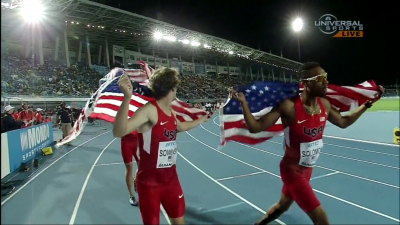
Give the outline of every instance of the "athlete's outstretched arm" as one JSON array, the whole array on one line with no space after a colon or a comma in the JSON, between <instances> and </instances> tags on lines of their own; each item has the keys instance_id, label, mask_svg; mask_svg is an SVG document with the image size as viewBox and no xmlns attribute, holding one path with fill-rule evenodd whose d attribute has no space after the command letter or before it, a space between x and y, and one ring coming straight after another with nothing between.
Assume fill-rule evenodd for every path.
<instances>
[{"instance_id":1,"label":"athlete's outstretched arm","mask_svg":"<svg viewBox=\"0 0 400 225\"><path fill-rule=\"evenodd\" d=\"M328 117L328 121L329 121L333 124L341 128L346 128L353 124L368 108L370 108L375 101L368 101L364 103L364 104L360 106L348 115L342 116L339 111L333 108L332 107L330 103L327 99L322 99L323 101L324 107L329 109ZM381 86L379 86L379 96L380 96L385 92L385 88Z\"/></svg>"},{"instance_id":2,"label":"athlete's outstretched arm","mask_svg":"<svg viewBox=\"0 0 400 225\"><path fill-rule=\"evenodd\" d=\"M142 125L149 121L149 116L151 109L150 110L151 105L150 104L146 104L138 109L131 118L128 119L128 113L122 111L124 110L128 111L130 109L124 109L122 106L118 111L114 122L113 131L114 137L122 137L136 130ZM124 104L124 100L122 104Z\"/></svg>"},{"instance_id":3,"label":"athlete's outstretched arm","mask_svg":"<svg viewBox=\"0 0 400 225\"><path fill-rule=\"evenodd\" d=\"M206 115L196 119L198 120L182 122L177 119L176 118L177 124L177 130L178 132L182 132L187 131L199 125L204 122L208 121L208 115ZM176 117L175 113L174 111L175 119Z\"/></svg>"},{"instance_id":4,"label":"athlete's outstretched arm","mask_svg":"<svg viewBox=\"0 0 400 225\"><path fill-rule=\"evenodd\" d=\"M242 102L241 103L245 121L250 133L259 133L272 126L278 121L281 116L281 112L280 108L283 103L282 102L280 103L276 106L268 113L257 120L252 114L248 106L246 101Z\"/></svg>"},{"instance_id":5,"label":"athlete's outstretched arm","mask_svg":"<svg viewBox=\"0 0 400 225\"><path fill-rule=\"evenodd\" d=\"M368 102L360 106L348 115L341 115L339 111L333 108L328 100L324 99L323 98L323 102L325 109L328 109L328 118L327 118L330 122L338 127L343 128L343 129L348 127L358 120L358 118L373 104L370 102Z\"/></svg>"},{"instance_id":6,"label":"athlete's outstretched arm","mask_svg":"<svg viewBox=\"0 0 400 225\"><path fill-rule=\"evenodd\" d=\"M276 106L268 113L259 119L257 120L252 114L248 106L243 93L237 93L233 88L229 89L230 93L230 96L234 99L239 101L242 107L242 109L244 117L247 127L251 134L252 133L258 133L274 125L278 120L281 116L283 110L281 110L285 104L286 100L283 101Z\"/></svg>"}]
</instances>

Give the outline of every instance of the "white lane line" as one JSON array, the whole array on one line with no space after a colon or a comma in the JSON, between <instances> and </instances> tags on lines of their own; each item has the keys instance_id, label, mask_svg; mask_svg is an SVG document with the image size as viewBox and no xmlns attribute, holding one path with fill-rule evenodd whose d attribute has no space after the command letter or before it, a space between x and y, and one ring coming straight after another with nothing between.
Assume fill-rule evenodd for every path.
<instances>
[{"instance_id":1,"label":"white lane line","mask_svg":"<svg viewBox=\"0 0 400 225\"><path fill-rule=\"evenodd\" d=\"M84 182L77 200L72 214L70 220L69 224L72 225L74 224L77 214L82 198L87 185L91 175L93 171L95 166L105 151L116 139L115 137L114 139L109 142L100 153L93 164Z\"/></svg>"},{"instance_id":2,"label":"white lane line","mask_svg":"<svg viewBox=\"0 0 400 225\"><path fill-rule=\"evenodd\" d=\"M337 139L349 141L365 143L371 144L382 145L384 146L397 147L398 149L399 145L386 143L378 142L363 140L362 140L347 138L340 137L325 135L322 136L335 139Z\"/></svg>"},{"instance_id":3,"label":"white lane line","mask_svg":"<svg viewBox=\"0 0 400 225\"><path fill-rule=\"evenodd\" d=\"M378 181L363 177L352 174L347 173L342 171L339 171L332 169L321 166L314 166L316 167L327 170L340 173L340 174L356 178L371 182L395 188L400 189L400 187L398 186L393 185Z\"/></svg>"},{"instance_id":4,"label":"white lane line","mask_svg":"<svg viewBox=\"0 0 400 225\"><path fill-rule=\"evenodd\" d=\"M186 158L179 152L178 151L178 155L184 159L184 160L201 173L215 183L233 195L250 206L263 214L266 214L266 211L263 210L252 203L238 194L227 187L218 181L213 178L205 172L192 163L191 161ZM285 223L277 219L275 221L282 225L286 225Z\"/></svg>"},{"instance_id":5,"label":"white lane line","mask_svg":"<svg viewBox=\"0 0 400 225\"><path fill-rule=\"evenodd\" d=\"M118 163L113 163L101 164L97 164L94 166L104 166L117 165L124 164L124 162L120 162Z\"/></svg>"},{"instance_id":6,"label":"white lane line","mask_svg":"<svg viewBox=\"0 0 400 225\"><path fill-rule=\"evenodd\" d=\"M314 191L321 194L332 198L342 202L364 210L372 213L386 218L397 222L400 222L400 220L396 218L390 216L376 211L360 205L354 203L340 198L321 191L313 188ZM199 140L192 135L188 132L185 132L194 139L198 141L198 142L219 153L244 164L257 169L261 171L265 172L274 176L280 178L280 176L271 172L265 170L253 165L238 159L232 156L218 150L214 148Z\"/></svg>"},{"instance_id":7,"label":"white lane line","mask_svg":"<svg viewBox=\"0 0 400 225\"><path fill-rule=\"evenodd\" d=\"M334 169L332 169L325 167L317 165L315 167L331 171L335 172L335 171L339 172L344 175L349 176L360 179L375 183L391 187L395 188L400 189L400 187L395 185L390 184L363 177L348 173ZM248 145L237 142L232 141L233 143L241 145L261 152L275 156L282 158L284 156L271 152L258 148ZM219 137L219 135L207 129L201 125L200 125L203 129L212 134Z\"/></svg>"},{"instance_id":8,"label":"white lane line","mask_svg":"<svg viewBox=\"0 0 400 225\"><path fill-rule=\"evenodd\" d=\"M217 179L215 180L219 181L234 179L244 177L251 176L263 173L265 172L260 171L258 172L256 172L247 174L234 176L222 178Z\"/></svg>"},{"instance_id":9,"label":"white lane line","mask_svg":"<svg viewBox=\"0 0 400 225\"><path fill-rule=\"evenodd\" d=\"M372 162L363 160L361 160L349 157L342 156L333 154L327 153L321 151L322 154L328 155L334 157L342 158L345 159L359 162L373 165L378 166L390 168L400 170L400 167L397 167L383 164L379 163Z\"/></svg>"},{"instance_id":10,"label":"white lane line","mask_svg":"<svg viewBox=\"0 0 400 225\"><path fill-rule=\"evenodd\" d=\"M323 137L331 138L336 139L344 140L349 141L358 142L372 144L387 146L394 147L399 147L399 145L386 143L378 142L363 140L354 139L348 138L339 137L327 135L323 135ZM213 119L213 123L217 125L218 126L220 126L220 124L216 123L215 120L216 119L219 117L217 116Z\"/></svg>"},{"instance_id":11,"label":"white lane line","mask_svg":"<svg viewBox=\"0 0 400 225\"><path fill-rule=\"evenodd\" d=\"M341 173L337 171L335 172L334 172L327 174L314 177L309 180L314 180L319 179L325 177L331 176L337 174Z\"/></svg>"},{"instance_id":12,"label":"white lane line","mask_svg":"<svg viewBox=\"0 0 400 225\"><path fill-rule=\"evenodd\" d=\"M397 157L399 157L399 155L395 154L381 152L375 151L364 149L352 147L345 146L339 145L328 143L324 143L324 145L332 146L337 147L348 149L359 151L362 151L376 154L387 155Z\"/></svg>"},{"instance_id":13,"label":"white lane line","mask_svg":"<svg viewBox=\"0 0 400 225\"><path fill-rule=\"evenodd\" d=\"M240 202L238 203L232 204L216 208L208 210L206 210L199 213L201 214L206 214L206 213L218 211L230 208L244 204L244 202Z\"/></svg>"},{"instance_id":14,"label":"white lane line","mask_svg":"<svg viewBox=\"0 0 400 225\"><path fill-rule=\"evenodd\" d=\"M54 161L30 179L23 185L3 201L1 202L1 206L3 205L13 197L20 191L30 183L41 174L57 162L67 155L71 153L75 150L87 143L107 133L111 132L112 131L107 131L92 138L82 143L76 147L67 152Z\"/></svg>"}]
</instances>

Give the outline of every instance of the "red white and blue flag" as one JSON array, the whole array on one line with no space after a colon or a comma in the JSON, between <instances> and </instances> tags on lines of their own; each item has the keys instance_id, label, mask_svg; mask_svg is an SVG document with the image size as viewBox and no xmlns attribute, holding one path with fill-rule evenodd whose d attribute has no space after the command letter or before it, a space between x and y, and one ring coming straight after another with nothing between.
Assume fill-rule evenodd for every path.
<instances>
[{"instance_id":1,"label":"red white and blue flag","mask_svg":"<svg viewBox=\"0 0 400 225\"><path fill-rule=\"evenodd\" d=\"M234 141L247 144L259 144L278 135L283 133L283 126L280 118L276 124L262 132L254 134L250 133L246 126L240 103L238 101L228 98L227 102L221 107L219 112L220 128L221 145L225 145L226 141ZM293 97L300 94L302 86L297 83L269 82L258 82L254 84L239 86L234 89L239 92L243 92L251 112L254 116L257 119L268 113L276 104L284 99ZM329 84L326 97L330 102L332 106L341 112L345 112L364 103L369 100L375 101L380 98L380 94L379 87L372 81L367 81L353 87L347 86L340 86Z\"/></svg>"},{"instance_id":2,"label":"red white and blue flag","mask_svg":"<svg viewBox=\"0 0 400 225\"><path fill-rule=\"evenodd\" d=\"M87 123L87 119L89 116L94 119L101 119L112 124L123 99L123 95L117 83L120 76L126 74L133 81L139 83L139 87L134 88L129 107L128 117L132 117L135 111L149 101L152 100L150 90L146 87L149 78L153 72L153 69L143 62L139 61L139 64L142 65L142 70L138 69L129 69L115 68L112 70L102 79L100 88L97 90L87 102L78 119L71 130L69 135L55 146L60 146L73 140L80 134ZM172 102L172 108L175 112L179 121L192 121L202 116L208 114L204 111L193 107L188 104L177 99Z\"/></svg>"}]
</instances>

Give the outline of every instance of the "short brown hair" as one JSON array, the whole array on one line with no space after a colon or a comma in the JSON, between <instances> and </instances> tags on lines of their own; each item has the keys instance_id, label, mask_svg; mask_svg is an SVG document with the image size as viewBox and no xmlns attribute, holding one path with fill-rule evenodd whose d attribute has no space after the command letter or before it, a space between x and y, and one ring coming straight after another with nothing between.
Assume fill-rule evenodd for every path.
<instances>
[{"instance_id":1,"label":"short brown hair","mask_svg":"<svg viewBox=\"0 0 400 225\"><path fill-rule=\"evenodd\" d=\"M151 90L153 93L155 99L158 100L168 95L168 94L172 89L177 87L179 83L178 74L177 70L170 68L162 67L164 68L157 69L150 77L148 86Z\"/></svg>"}]
</instances>

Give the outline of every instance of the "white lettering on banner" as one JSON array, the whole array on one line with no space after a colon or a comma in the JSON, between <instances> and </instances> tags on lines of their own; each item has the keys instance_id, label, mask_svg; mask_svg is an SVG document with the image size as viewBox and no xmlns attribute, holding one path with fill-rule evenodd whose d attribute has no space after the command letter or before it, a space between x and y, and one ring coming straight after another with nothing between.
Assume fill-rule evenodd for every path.
<instances>
[{"instance_id":1,"label":"white lettering on banner","mask_svg":"<svg viewBox=\"0 0 400 225\"><path fill-rule=\"evenodd\" d=\"M299 165L307 167L313 167L318 159L319 158L320 150L321 150L323 146L323 142L321 138L320 140L312 141L314 142L302 143L300 145L300 160Z\"/></svg>"},{"instance_id":2,"label":"white lettering on banner","mask_svg":"<svg viewBox=\"0 0 400 225\"><path fill-rule=\"evenodd\" d=\"M176 141L170 141L168 142L160 142L159 144L158 155L157 164L157 168L169 168L175 165L177 156L177 148Z\"/></svg>"},{"instance_id":3,"label":"white lettering on banner","mask_svg":"<svg viewBox=\"0 0 400 225\"><path fill-rule=\"evenodd\" d=\"M44 144L42 142L48 141L48 139L50 136L50 128L48 124L43 125L31 128L29 128L26 130L21 131L20 136L21 144L21 148L23 152L29 148L33 148L40 144Z\"/></svg>"},{"instance_id":4,"label":"white lettering on banner","mask_svg":"<svg viewBox=\"0 0 400 225\"><path fill-rule=\"evenodd\" d=\"M35 154L41 153L41 150L49 145L50 145L50 140L48 140L39 145L27 152L24 152L22 156L22 160L24 161L28 159L32 156L37 155Z\"/></svg>"},{"instance_id":5,"label":"white lettering on banner","mask_svg":"<svg viewBox=\"0 0 400 225\"><path fill-rule=\"evenodd\" d=\"M28 140L27 131L21 131L20 136L21 146L21 150L23 151L27 149L28 149L29 144Z\"/></svg>"}]
</instances>

